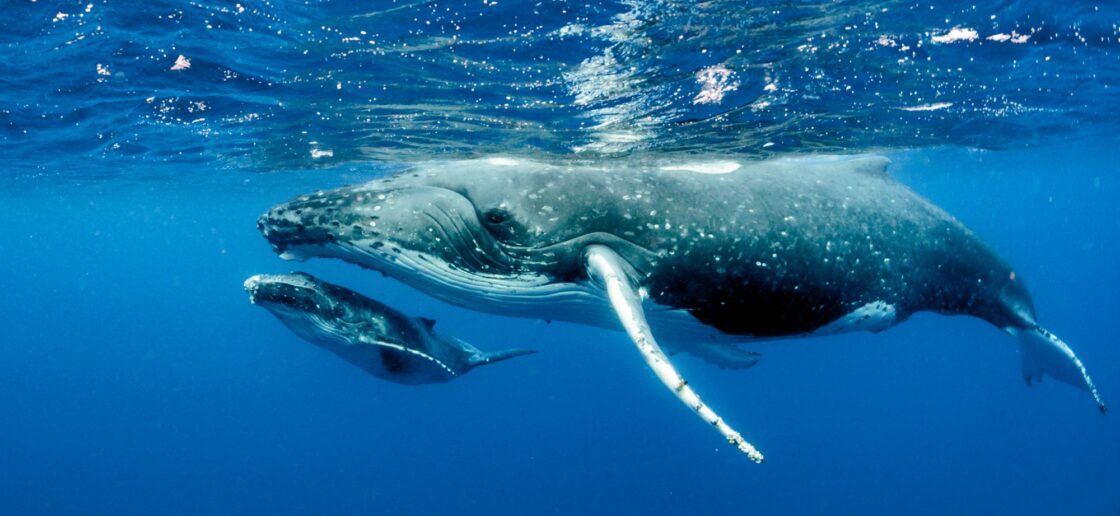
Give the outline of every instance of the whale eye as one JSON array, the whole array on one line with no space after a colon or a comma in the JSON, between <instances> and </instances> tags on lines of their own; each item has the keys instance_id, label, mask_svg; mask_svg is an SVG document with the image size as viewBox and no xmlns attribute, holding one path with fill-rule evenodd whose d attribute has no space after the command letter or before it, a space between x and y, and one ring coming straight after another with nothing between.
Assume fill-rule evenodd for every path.
<instances>
[{"instance_id":1,"label":"whale eye","mask_svg":"<svg viewBox=\"0 0 1120 516\"><path fill-rule=\"evenodd\" d=\"M512 218L510 212L504 209L498 208L493 208L486 211L483 216L484 221L488 224L495 225L500 225Z\"/></svg>"},{"instance_id":2,"label":"whale eye","mask_svg":"<svg viewBox=\"0 0 1120 516\"><path fill-rule=\"evenodd\" d=\"M512 212L502 207L496 207L487 210L480 215L481 224L491 235L500 240L509 243L515 242L524 236L525 231Z\"/></svg>"}]
</instances>

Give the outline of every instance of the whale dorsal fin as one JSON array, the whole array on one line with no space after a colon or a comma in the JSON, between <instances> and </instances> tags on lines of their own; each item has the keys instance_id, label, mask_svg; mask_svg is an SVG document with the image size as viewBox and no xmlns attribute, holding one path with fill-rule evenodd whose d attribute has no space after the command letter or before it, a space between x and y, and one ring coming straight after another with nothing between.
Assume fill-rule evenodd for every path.
<instances>
[{"instance_id":1,"label":"whale dorsal fin","mask_svg":"<svg viewBox=\"0 0 1120 516\"><path fill-rule=\"evenodd\" d=\"M886 171L891 162L888 158L881 156L862 156L864 157L851 158L851 165L854 172L869 176L887 180L893 180L893 177Z\"/></svg>"},{"instance_id":2,"label":"whale dorsal fin","mask_svg":"<svg viewBox=\"0 0 1120 516\"><path fill-rule=\"evenodd\" d=\"M423 317L419 317L418 320L426 329L432 330L437 322L433 319Z\"/></svg>"},{"instance_id":3,"label":"whale dorsal fin","mask_svg":"<svg viewBox=\"0 0 1120 516\"><path fill-rule=\"evenodd\" d=\"M891 162L887 157L875 155L855 155L853 156L830 156L780 159L773 162L773 166L795 173L805 169L818 170L824 173L854 173L874 178L893 181L894 180L886 170Z\"/></svg>"}]
</instances>

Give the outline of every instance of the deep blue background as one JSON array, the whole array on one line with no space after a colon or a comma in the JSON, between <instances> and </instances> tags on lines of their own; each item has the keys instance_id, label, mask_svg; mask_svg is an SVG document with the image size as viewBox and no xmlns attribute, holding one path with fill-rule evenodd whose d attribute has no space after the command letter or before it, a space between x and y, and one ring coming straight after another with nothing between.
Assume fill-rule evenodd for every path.
<instances>
[{"instance_id":1,"label":"deep blue background","mask_svg":"<svg viewBox=\"0 0 1120 516\"><path fill-rule=\"evenodd\" d=\"M1120 269L1120 138L1120 10L1115 2L942 1L536 0L333 1L267 0L220 1L14 0L0 7L0 513L291 513L994 514L1120 514L1120 422L1097 413L1088 395L1052 381L1027 389L1020 376L1015 342L976 320L920 315L889 332L759 345L764 360L750 371L724 371L683 356L678 363L705 399L767 454L763 467L745 460L664 391L621 333L481 315L446 306L367 271L333 262L284 263L272 254L253 222L268 206L312 189L362 181L416 160L508 154L610 161L699 150L723 158L822 152L884 152L896 161L890 172L962 219L1008 259L1033 292L1041 321L1078 351L1108 401L1120 407ZM541 353L479 370L446 386L404 387L381 381L296 338L268 313L249 304L240 283L251 274L298 269L362 291L486 349L535 346ZM703 71L723 68L730 88L719 103L697 103ZM954 27L977 30L977 41L935 44ZM1023 45L986 39L1010 32L1031 36ZM192 62L190 70L169 70L180 54Z\"/></svg>"},{"instance_id":2,"label":"deep blue background","mask_svg":"<svg viewBox=\"0 0 1120 516\"><path fill-rule=\"evenodd\" d=\"M762 362L750 371L724 371L684 357L679 363L702 395L768 455L765 466L750 463L676 402L648 371L622 334L562 324L484 316L443 305L370 272L336 262L282 263L252 227L258 213L298 192L383 174L375 167L278 174L212 174L181 181L22 182L0 190L2 296L0 300L0 512L256 513L737 513L1116 514L1120 507L1120 430L1115 415L1100 416L1086 394L1052 381L1028 389L1019 375L1015 342L977 320L920 315L887 333L765 343ZM1112 139L1005 153L943 149L895 154L892 173L961 218L1011 261L1031 288L1043 323L1071 344L1088 366L1107 401L1120 404L1120 298L1117 142ZM270 314L249 304L240 284L250 274L300 269L352 287L413 314L436 317L441 330L488 349L530 345L542 353L484 368L447 385L404 387L381 381L294 337Z\"/></svg>"}]
</instances>

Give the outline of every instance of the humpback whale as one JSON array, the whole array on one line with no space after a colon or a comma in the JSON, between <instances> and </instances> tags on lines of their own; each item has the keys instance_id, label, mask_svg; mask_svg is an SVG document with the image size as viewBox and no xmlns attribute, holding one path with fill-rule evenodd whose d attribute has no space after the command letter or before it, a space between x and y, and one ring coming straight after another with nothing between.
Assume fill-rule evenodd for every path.
<instances>
[{"instance_id":1,"label":"humpback whale","mask_svg":"<svg viewBox=\"0 0 1120 516\"><path fill-rule=\"evenodd\" d=\"M921 311L979 317L1016 338L1020 346L1023 376L1029 384L1046 374L1091 393L1102 413L1106 408L1085 368L1070 347L1038 324L1032 301L1020 276L962 223L887 175L888 159L875 156L819 157L750 162L712 161L689 163L643 162L600 164L553 164L507 158L423 163L398 174L359 185L311 193L275 206L259 218L258 227L281 258L299 260L315 257L337 258L382 272L437 298L468 308L505 315L568 321L624 330L660 380L683 402L753 460L760 462L764 456L703 402L672 364L672 353L686 352L724 367L749 368L759 357L741 346L753 340L829 334L846 331L882 331Z\"/></svg>"},{"instance_id":2,"label":"humpback whale","mask_svg":"<svg viewBox=\"0 0 1120 516\"><path fill-rule=\"evenodd\" d=\"M409 317L385 305L347 289L325 282L305 273L294 273L285 275L256 275L245 281L244 288L249 293L251 302L268 310L299 336L331 352L377 377L397 383L410 385L448 382L479 366L534 352L530 350L510 350L493 353L483 352L456 338L440 336L433 331L435 320Z\"/></svg>"}]
</instances>

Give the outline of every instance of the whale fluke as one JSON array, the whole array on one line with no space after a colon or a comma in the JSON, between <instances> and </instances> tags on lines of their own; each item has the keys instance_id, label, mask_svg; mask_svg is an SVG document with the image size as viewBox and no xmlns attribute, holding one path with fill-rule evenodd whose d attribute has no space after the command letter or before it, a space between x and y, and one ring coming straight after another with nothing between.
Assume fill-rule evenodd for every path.
<instances>
[{"instance_id":1,"label":"whale fluke","mask_svg":"<svg viewBox=\"0 0 1120 516\"><path fill-rule=\"evenodd\" d=\"M1067 344L1052 333L1036 324L1026 328L1009 327L1005 330L1020 341L1022 356L1022 371L1024 378L1029 385L1035 382L1041 382L1044 373L1062 382L1079 388L1091 394L1101 413L1107 413L1107 407L1082 362Z\"/></svg>"},{"instance_id":2,"label":"whale fluke","mask_svg":"<svg viewBox=\"0 0 1120 516\"><path fill-rule=\"evenodd\" d=\"M605 292L621 323L649 366L663 383L684 403L706 422L714 426L726 439L756 463L764 462L764 456L704 403L675 368L654 338L642 307L641 296L632 279L632 275L627 272L630 268L623 258L606 246L592 244L585 252L585 259L588 275Z\"/></svg>"}]
</instances>

